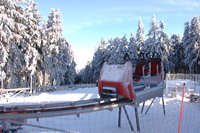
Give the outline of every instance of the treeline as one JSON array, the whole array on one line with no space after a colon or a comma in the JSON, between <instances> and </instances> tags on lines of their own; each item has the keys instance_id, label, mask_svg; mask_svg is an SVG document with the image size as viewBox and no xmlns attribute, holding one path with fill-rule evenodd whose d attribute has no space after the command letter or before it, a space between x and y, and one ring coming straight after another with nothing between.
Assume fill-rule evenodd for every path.
<instances>
[{"instance_id":1,"label":"treeline","mask_svg":"<svg viewBox=\"0 0 200 133\"><path fill-rule=\"evenodd\" d=\"M61 26L61 15L58 9L52 9L48 17L47 22L42 18L38 10L37 4L32 0L27 1L15 0L1 0L0 3L0 73L1 79L4 79L4 88L25 87L29 86L31 77L33 77L33 86L70 84L74 83L75 78L76 74L75 68L76 64L74 61L74 56L70 45L64 37L63 34L63 30Z\"/></svg>"},{"instance_id":2,"label":"treeline","mask_svg":"<svg viewBox=\"0 0 200 133\"><path fill-rule=\"evenodd\" d=\"M76 80L78 82L89 83L96 82L99 76L100 70L104 62L117 63L122 63L125 53L128 52L131 59L138 59L138 54L142 51L146 51L144 52L151 53L156 52L160 54L164 65L165 72L178 73L200 73L200 28L199 17L194 17L189 24L187 21L184 26L184 32L181 38L179 35L174 34L170 36L165 32L165 25L163 21L157 21L155 16L153 15L150 28L147 34L145 36L145 31L143 23L141 19L139 20L138 27L135 37L132 33L129 39L127 39L126 35L123 37L117 37L113 39L112 38L108 39L101 39L101 43L94 54L92 61L87 64L85 68L80 71L78 76Z\"/></svg>"},{"instance_id":3,"label":"treeline","mask_svg":"<svg viewBox=\"0 0 200 133\"><path fill-rule=\"evenodd\" d=\"M104 62L117 63L122 63L125 53L128 52L131 59L137 59L140 52L144 51L152 53L156 52L160 54L165 67L165 72L180 73L200 73L200 54L200 30L199 17L194 17L189 24L187 21L184 26L184 32L182 37L175 34L169 36L165 31L165 25L163 21L157 21L155 16L152 17L151 25L149 30L146 35L142 20L140 18L136 35L131 34L129 39L127 36L106 39L102 38L99 46L95 52L92 61L87 64L77 75L75 69L76 64L74 60L73 52L70 45L64 37L61 25L61 15L58 9L52 9L46 21L42 17L39 12L37 5L33 0L26 1L16 0L13 1L9 0L1 0L0 5L0 78L4 80L4 88L25 87L29 86L31 78L32 77L34 86L60 85L64 84L83 83L91 83L97 80L102 66Z\"/></svg>"}]
</instances>

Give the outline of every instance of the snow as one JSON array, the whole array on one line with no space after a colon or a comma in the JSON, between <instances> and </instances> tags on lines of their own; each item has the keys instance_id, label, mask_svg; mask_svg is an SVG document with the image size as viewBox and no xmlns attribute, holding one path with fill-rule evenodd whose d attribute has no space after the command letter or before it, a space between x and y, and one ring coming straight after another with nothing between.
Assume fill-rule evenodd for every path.
<instances>
[{"instance_id":1,"label":"snow","mask_svg":"<svg viewBox=\"0 0 200 133\"><path fill-rule=\"evenodd\" d=\"M34 94L31 96L22 96L10 97L9 95L5 96L5 99L1 99L0 104L0 106L6 106L19 105L36 104L40 104L61 102L66 102L82 100L86 100L98 97L97 90L96 88L88 88L86 89L68 90L59 91L51 92L46 92L39 94Z\"/></svg>"},{"instance_id":2,"label":"snow","mask_svg":"<svg viewBox=\"0 0 200 133\"><path fill-rule=\"evenodd\" d=\"M106 81L112 81L116 82L123 81L125 77L126 74L129 73L131 67L131 63L127 63L124 65L109 65L105 64L102 70L103 70L103 74L102 75L101 80Z\"/></svg>"},{"instance_id":3,"label":"snow","mask_svg":"<svg viewBox=\"0 0 200 133\"><path fill-rule=\"evenodd\" d=\"M171 87L180 87L185 83L186 86L190 86L194 84L196 82L188 80L177 79L175 80L169 80L167 81L167 85Z\"/></svg>"},{"instance_id":4,"label":"snow","mask_svg":"<svg viewBox=\"0 0 200 133\"><path fill-rule=\"evenodd\" d=\"M187 80L179 79L175 79L177 80L168 80L166 81L167 87L168 88L176 88L180 90L181 89L183 84L185 83L186 88L186 92L190 91L191 89L195 91L196 93L200 93L200 83L195 81Z\"/></svg>"},{"instance_id":5,"label":"snow","mask_svg":"<svg viewBox=\"0 0 200 133\"><path fill-rule=\"evenodd\" d=\"M122 119L121 128L117 127L118 119L118 109L116 108L111 111L107 110L90 113L82 114L78 117L73 115L71 116L62 116L47 118L42 118L38 121L35 119L28 119L28 123L42 126L78 132L83 133L132 133L129 126L123 110L122 111ZM179 112L180 114L181 98L183 98L179 95L174 98L167 96L164 97L166 110L166 116L164 116L162 108L162 101L160 98L156 98L156 99L149 111L146 115L143 113L140 113L141 109L141 104L138 110L139 114L140 126L141 130L140 133L171 133L178 132ZM98 97L98 91L97 87L92 87L94 88L90 88L71 90L66 90L51 92L46 93L36 94L32 96L26 96L8 97L6 102L2 100L0 101L0 105L27 104L28 103L44 103L53 102L70 101L85 100ZM200 103L190 103L188 98L184 97L184 101L183 118L181 128L181 133L198 133L200 130L199 122L200 124ZM23 129L18 132L22 133L51 133L55 131L23 126ZM186 80L167 81L167 88L171 85L181 87L182 83L186 83L186 87L187 86L192 88L193 82ZM136 129L135 114L133 106L126 106L129 115L135 131L135 133L139 133ZM150 100L145 103L144 113L151 101Z\"/></svg>"}]
</instances>

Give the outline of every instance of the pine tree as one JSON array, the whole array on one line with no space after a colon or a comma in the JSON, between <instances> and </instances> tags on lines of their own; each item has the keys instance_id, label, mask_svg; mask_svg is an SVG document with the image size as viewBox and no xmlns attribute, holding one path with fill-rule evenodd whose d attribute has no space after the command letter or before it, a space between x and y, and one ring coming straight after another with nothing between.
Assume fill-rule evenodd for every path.
<instances>
[{"instance_id":1,"label":"pine tree","mask_svg":"<svg viewBox=\"0 0 200 133\"><path fill-rule=\"evenodd\" d=\"M110 57L108 60L110 63L124 63L124 58L126 51L127 53L128 46L128 42L126 36L125 36L121 38L115 38L112 42L111 44L113 45L113 49L111 50Z\"/></svg>"},{"instance_id":2,"label":"pine tree","mask_svg":"<svg viewBox=\"0 0 200 133\"><path fill-rule=\"evenodd\" d=\"M1 29L0 37L0 59L1 63L0 68L0 76L6 77L6 83L5 88L21 87L25 87L29 86L30 78L29 80L31 74L34 74L34 78L36 83L35 85L41 85L42 80L40 80L42 75L41 71L48 71L51 78L51 81L58 85L65 82L69 83L73 83L76 72L75 71L75 64L73 54L71 47L68 43L64 38L62 34L62 29L60 25L60 16L58 10L54 10L50 16L47 25L43 30L41 27L41 17L38 10L37 5L33 0L26 1L20 0L2 0L0 3L0 31Z\"/></svg>"},{"instance_id":3,"label":"pine tree","mask_svg":"<svg viewBox=\"0 0 200 133\"><path fill-rule=\"evenodd\" d=\"M197 69L198 65L197 67L198 62L197 62L200 58L200 34L199 36L200 26L199 17L194 17L191 22L190 31L190 36L187 43L188 45L186 47L186 54L185 63L188 64L188 65L190 72L197 72Z\"/></svg>"},{"instance_id":4,"label":"pine tree","mask_svg":"<svg viewBox=\"0 0 200 133\"><path fill-rule=\"evenodd\" d=\"M157 40L158 39L156 44L155 44L153 48L153 52L156 52L161 55L161 58L163 62L165 71L167 72L171 70L174 66L173 62L169 60L170 52L172 52L173 48L172 50L171 44L172 45L170 40L168 36L165 32L164 29L165 31L165 25L162 20L161 22L160 20L160 27L159 25L160 30L158 32L158 36Z\"/></svg>"},{"instance_id":5,"label":"pine tree","mask_svg":"<svg viewBox=\"0 0 200 133\"><path fill-rule=\"evenodd\" d=\"M38 62L40 60L41 48L41 39L42 29L40 24L41 20L41 17L38 10L37 5L33 0L29 0L27 3L27 5L25 8L25 16L27 19L27 21L23 24L26 25L26 29L25 30L28 36L24 36L24 39L28 46L27 47L24 54L25 58L25 64L26 68L25 70L26 74L24 75L26 79L31 80L27 77L29 77L32 75L33 75L33 79L36 80L37 83L34 85L42 85L39 78L42 78L40 77L36 77L38 76L41 69L41 67ZM29 82L31 81L26 81ZM36 70L37 68L37 72ZM24 82L23 80L22 82Z\"/></svg>"},{"instance_id":6,"label":"pine tree","mask_svg":"<svg viewBox=\"0 0 200 133\"><path fill-rule=\"evenodd\" d=\"M5 87L10 87L8 88L15 87L19 87L21 86L20 82L23 76L24 64L24 51L27 47L27 45L24 40L24 36L28 36L27 35L25 31L26 27L23 22L26 22L26 18L24 14L24 6L21 5L25 3L23 1L19 0L9 1L11 0L4 0L0 2L1 6L1 9L0 7L1 13L1 19L2 17L0 24L3 31L2 33L1 31L1 43L3 47L4 45L5 51L3 52L7 51L7 55L8 59L3 69L6 76L5 83ZM2 57L5 59L6 55ZM14 62L13 59L17 59Z\"/></svg>"},{"instance_id":7,"label":"pine tree","mask_svg":"<svg viewBox=\"0 0 200 133\"><path fill-rule=\"evenodd\" d=\"M106 42L102 37L101 39L101 43L97 50L95 51L92 61L93 76L93 80L96 81L99 77L99 73L100 75L101 68L104 62L108 61L108 56L109 58L107 47Z\"/></svg>"},{"instance_id":8,"label":"pine tree","mask_svg":"<svg viewBox=\"0 0 200 133\"><path fill-rule=\"evenodd\" d=\"M27 7L25 9L27 21L25 22L27 27L26 26L26 31L28 35L29 33L29 38L27 38L30 45L31 46L39 50L40 50L41 40L41 24L40 26L41 21L41 17L39 13L37 5L33 0L29 0L27 4Z\"/></svg>"},{"instance_id":9,"label":"pine tree","mask_svg":"<svg viewBox=\"0 0 200 133\"><path fill-rule=\"evenodd\" d=\"M115 58L117 49L121 42L120 43L120 38L118 37L115 38L110 40L108 45L107 48L109 52L110 57L109 55L108 62L111 63L116 63L116 62Z\"/></svg>"},{"instance_id":10,"label":"pine tree","mask_svg":"<svg viewBox=\"0 0 200 133\"><path fill-rule=\"evenodd\" d=\"M189 22L186 22L184 25L184 31L182 40L184 48L185 46L185 49L188 45L188 41L190 37L190 27Z\"/></svg>"},{"instance_id":11,"label":"pine tree","mask_svg":"<svg viewBox=\"0 0 200 133\"><path fill-rule=\"evenodd\" d=\"M139 51L143 49L144 45L144 34L145 30L144 32L144 27L141 17L139 20L137 32L136 37L137 50Z\"/></svg>"},{"instance_id":12,"label":"pine tree","mask_svg":"<svg viewBox=\"0 0 200 133\"><path fill-rule=\"evenodd\" d=\"M138 59L137 47L135 38L134 37L132 33L131 34L128 45L128 50L127 50L129 54L131 60L132 59L133 60Z\"/></svg>"},{"instance_id":13,"label":"pine tree","mask_svg":"<svg viewBox=\"0 0 200 133\"><path fill-rule=\"evenodd\" d=\"M23 77L22 77L24 70L25 66L24 68L24 63L22 59L23 57L24 59L24 54L22 52L18 47L16 44L12 43L9 46L8 58L8 62L7 62L5 67L6 75L6 88L11 88L24 87L26 86L26 82L23 83L25 84L21 84L21 80L23 80Z\"/></svg>"},{"instance_id":14,"label":"pine tree","mask_svg":"<svg viewBox=\"0 0 200 133\"><path fill-rule=\"evenodd\" d=\"M172 48L173 50L170 54L169 60L173 62L174 66L174 72L177 73L183 73L185 72L184 61L184 51L183 44L181 40L181 37L175 34L174 33L171 37Z\"/></svg>"},{"instance_id":15,"label":"pine tree","mask_svg":"<svg viewBox=\"0 0 200 133\"><path fill-rule=\"evenodd\" d=\"M88 62L84 69L82 69L80 73L81 77L82 84L83 83L93 83L93 77L92 64L89 62Z\"/></svg>"},{"instance_id":16,"label":"pine tree","mask_svg":"<svg viewBox=\"0 0 200 133\"><path fill-rule=\"evenodd\" d=\"M158 35L158 31L159 29L157 25L157 22L155 14L152 18L151 26L151 30L150 28L148 35L147 33L148 38L145 43L144 48L143 46L143 51L150 52L154 52L156 47L155 46L157 42Z\"/></svg>"},{"instance_id":17,"label":"pine tree","mask_svg":"<svg viewBox=\"0 0 200 133\"><path fill-rule=\"evenodd\" d=\"M65 42L63 46L62 44L62 49L61 51L63 55L62 54L62 58L64 61L62 62L66 62L67 69L64 76L64 82L61 84L73 84L75 80L76 74L76 69L75 71L76 64L74 60L74 54L72 50L71 45L69 45L69 44L66 40L66 44Z\"/></svg>"},{"instance_id":18,"label":"pine tree","mask_svg":"<svg viewBox=\"0 0 200 133\"><path fill-rule=\"evenodd\" d=\"M6 3L6 1L1 1L0 4L0 32L1 30L0 35L0 63L1 61L0 68L0 73L1 79L6 77L6 74L3 68L4 68L7 62L8 54L8 46L11 41L13 38L12 34L12 30L14 26L12 22L13 20L8 17L8 14L6 10L6 7L9 6L10 3Z\"/></svg>"},{"instance_id":19,"label":"pine tree","mask_svg":"<svg viewBox=\"0 0 200 133\"><path fill-rule=\"evenodd\" d=\"M60 84L65 82L66 80L65 75L66 77L66 73L70 71L71 73L75 73L71 70L75 71L74 66L75 66L75 62L73 60L72 54L69 46L66 40L64 39L63 34L63 30L60 24L61 22L60 15L61 17L59 10L57 9L52 9L52 11L49 16L48 22L47 22L45 31L46 37L47 42L43 48L43 57L44 61L43 64L43 69L49 76L49 83L47 84L54 85L60 85ZM71 77L74 81L75 75L75 74ZM74 82L72 81L67 81L70 82ZM70 55L68 54L66 53L70 53Z\"/></svg>"},{"instance_id":20,"label":"pine tree","mask_svg":"<svg viewBox=\"0 0 200 133\"><path fill-rule=\"evenodd\" d=\"M183 56L184 60L184 65L183 63L185 70L186 73L187 71L188 73L189 69L187 62L185 60L186 56L187 58L188 53L186 53L186 48L189 44L190 34L190 27L189 22L186 22L184 25L184 31L182 39L183 46L184 52L184 58Z\"/></svg>"}]
</instances>

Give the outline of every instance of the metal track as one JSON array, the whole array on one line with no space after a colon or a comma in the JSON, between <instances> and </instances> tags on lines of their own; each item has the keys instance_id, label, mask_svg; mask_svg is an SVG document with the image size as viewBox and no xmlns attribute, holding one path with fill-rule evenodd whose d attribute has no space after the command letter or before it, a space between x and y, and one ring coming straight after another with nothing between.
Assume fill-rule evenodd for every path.
<instances>
[{"instance_id":1,"label":"metal track","mask_svg":"<svg viewBox=\"0 0 200 133\"><path fill-rule=\"evenodd\" d=\"M23 105L11 107L7 107L3 109L0 109L0 120L19 119L37 118L48 117L52 117L66 115L76 115L84 113L94 112L96 111L105 110L118 107L124 106L130 104L134 103L133 102L132 100L124 99L94 99L90 100L86 100L74 102L70 102L53 104L46 104L42 106L40 105L32 105L34 106L28 105Z\"/></svg>"},{"instance_id":2,"label":"metal track","mask_svg":"<svg viewBox=\"0 0 200 133\"><path fill-rule=\"evenodd\" d=\"M45 91L46 90L68 90L74 88L72 89L83 88L94 87L97 85L91 84L74 84L76 85L71 85L55 86L47 86L33 87L32 89L35 90ZM26 91L30 91L31 89L30 87L25 87L27 88L20 88L4 89L0 89L0 93L3 94L12 92L23 91L21 90Z\"/></svg>"},{"instance_id":3,"label":"metal track","mask_svg":"<svg viewBox=\"0 0 200 133\"><path fill-rule=\"evenodd\" d=\"M6 106L0 106L0 113L8 112L7 113L10 111L20 111L34 109L43 109L52 108L59 107L57 108L61 107L70 106L74 106L88 104L102 101L102 99L98 98L95 99L85 100L70 102L66 102L52 103L42 104L38 104L22 105Z\"/></svg>"}]
</instances>

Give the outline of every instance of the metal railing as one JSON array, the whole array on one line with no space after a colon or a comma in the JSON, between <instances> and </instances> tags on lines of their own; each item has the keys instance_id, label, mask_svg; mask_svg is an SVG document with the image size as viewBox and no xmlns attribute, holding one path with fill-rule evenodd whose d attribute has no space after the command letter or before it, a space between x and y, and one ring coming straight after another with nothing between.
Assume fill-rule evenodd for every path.
<instances>
[{"instance_id":1,"label":"metal railing","mask_svg":"<svg viewBox=\"0 0 200 133\"><path fill-rule=\"evenodd\" d=\"M180 94L181 90L181 88L184 82L186 85L186 95L192 93L196 93L194 92L199 93L200 91L200 74L184 74L180 73L176 74L172 74L168 73L168 75L167 73L165 78L166 86L166 95L171 95L173 97L177 95L178 94Z\"/></svg>"},{"instance_id":2,"label":"metal railing","mask_svg":"<svg viewBox=\"0 0 200 133\"><path fill-rule=\"evenodd\" d=\"M168 73L167 75L166 73L166 80L171 80L182 79L189 80L193 81L198 82L200 81L200 74L184 74L180 73L176 74L172 74Z\"/></svg>"},{"instance_id":3,"label":"metal railing","mask_svg":"<svg viewBox=\"0 0 200 133\"><path fill-rule=\"evenodd\" d=\"M4 89L0 89L0 98L5 96L4 95L4 94L9 95L11 97L12 97L22 94L27 94L32 95L32 93L47 92L57 91L66 90L74 90L78 88L87 88L96 87L96 85L94 84L73 84L75 85L70 85L54 86L48 86L32 87L20 88Z\"/></svg>"}]
</instances>

